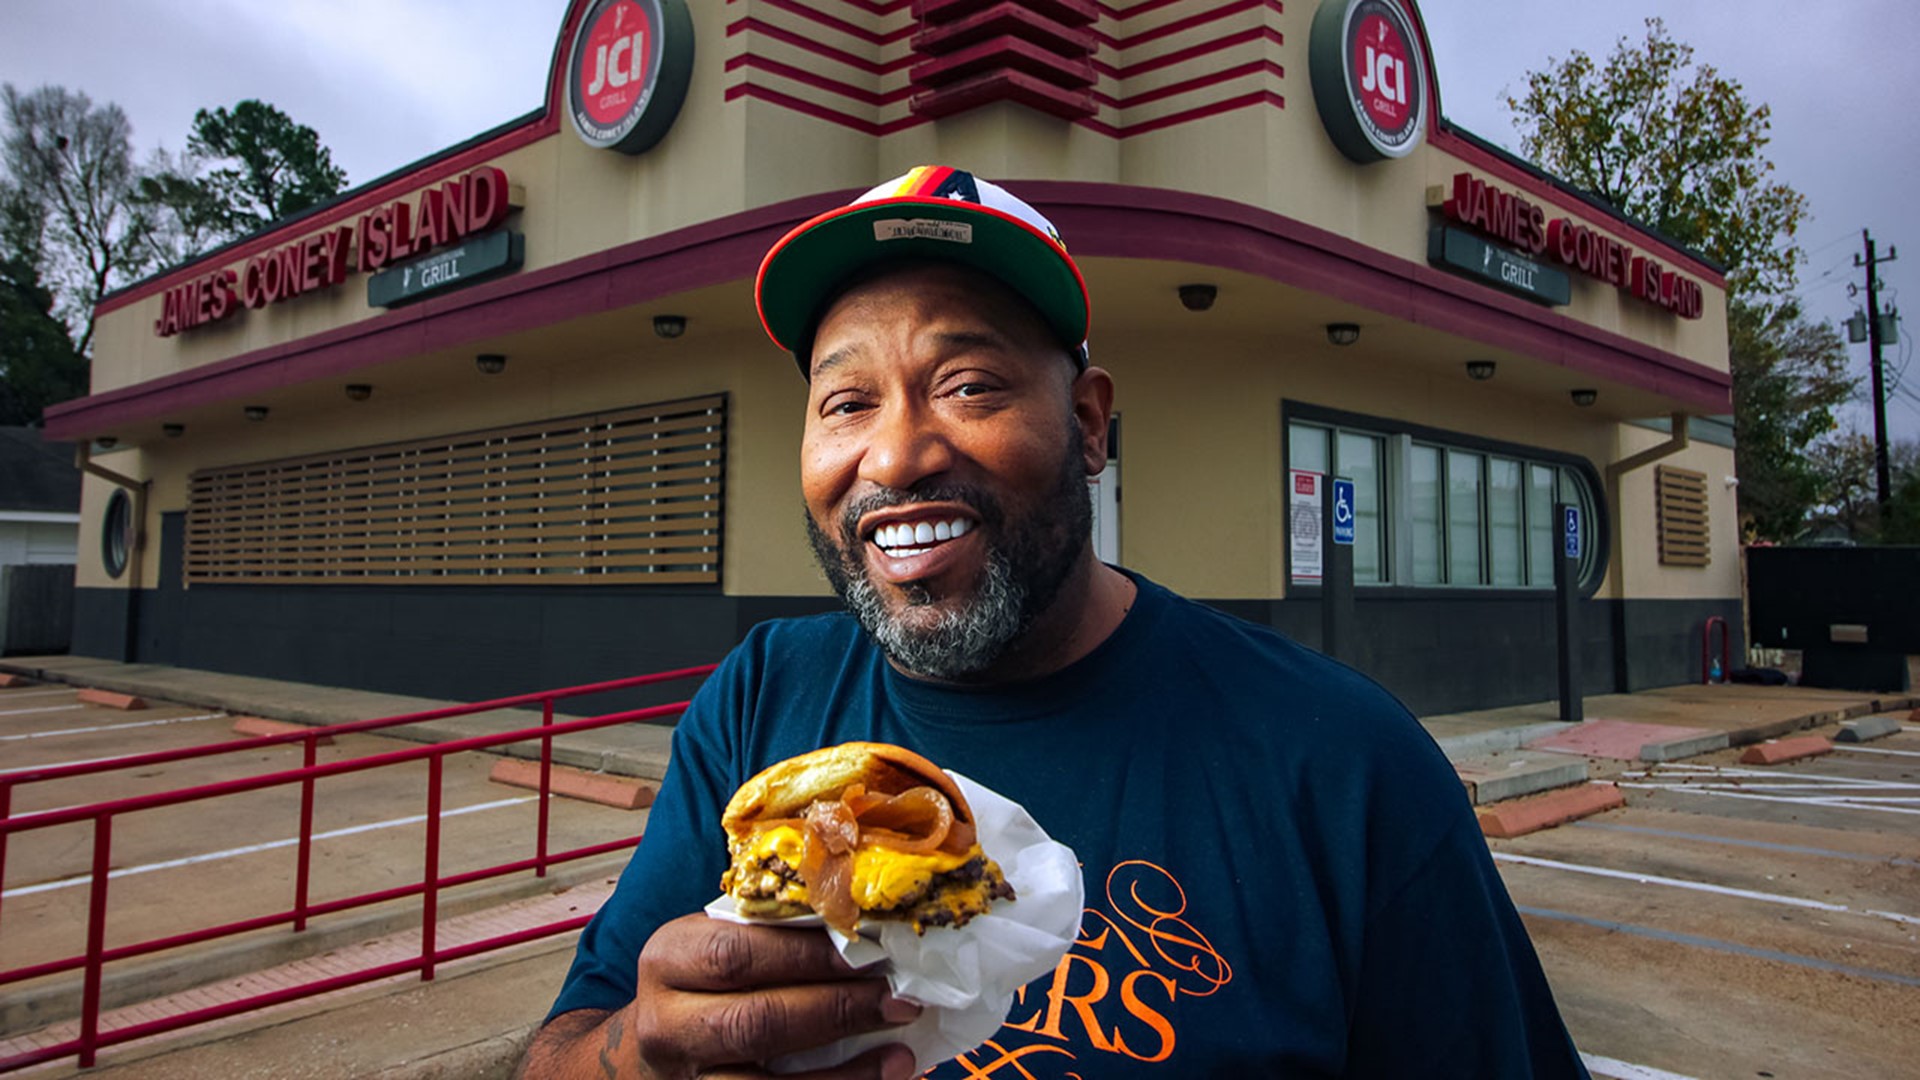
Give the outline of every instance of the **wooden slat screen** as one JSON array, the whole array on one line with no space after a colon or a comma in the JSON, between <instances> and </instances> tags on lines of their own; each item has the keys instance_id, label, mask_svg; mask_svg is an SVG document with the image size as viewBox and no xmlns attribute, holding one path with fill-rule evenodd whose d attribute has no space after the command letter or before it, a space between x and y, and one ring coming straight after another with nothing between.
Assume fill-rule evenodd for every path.
<instances>
[{"instance_id":1,"label":"wooden slat screen","mask_svg":"<svg viewBox=\"0 0 1920 1080\"><path fill-rule=\"evenodd\" d=\"M1656 494L1661 564L1704 568L1710 561L1706 476L1701 472L1665 466L1656 466Z\"/></svg>"},{"instance_id":2,"label":"wooden slat screen","mask_svg":"<svg viewBox=\"0 0 1920 1080\"><path fill-rule=\"evenodd\" d=\"M191 475L184 572L188 584L474 584L718 583L721 557L726 397L717 395L439 437L203 470Z\"/></svg>"}]
</instances>

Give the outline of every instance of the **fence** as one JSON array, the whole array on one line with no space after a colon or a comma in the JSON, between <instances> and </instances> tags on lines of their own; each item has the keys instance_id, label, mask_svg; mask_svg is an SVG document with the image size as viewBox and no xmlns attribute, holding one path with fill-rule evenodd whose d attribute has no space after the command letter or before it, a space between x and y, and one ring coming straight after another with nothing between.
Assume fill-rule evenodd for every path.
<instances>
[{"instance_id":1,"label":"fence","mask_svg":"<svg viewBox=\"0 0 1920 1080\"><path fill-rule=\"evenodd\" d=\"M0 971L0 987L77 970L83 973L79 1037L0 1060L0 1073L74 1055L89 1068L102 1048L417 970L423 980L432 980L436 965L579 928L590 916L581 916L447 948L435 946L438 900L443 890L529 870L542 878L551 866L636 846L640 836L551 852L548 843L552 742L557 737L623 724L676 717L687 705L682 702L554 723L556 700L709 674L711 665L273 736L62 766L0 773L0 886L4 886L7 839L16 834L89 821L93 827L86 948L71 957ZM293 902L286 910L111 948L105 946L114 820L122 815L290 785L301 786L300 820ZM303 931L311 918L414 896L422 897L420 956L103 1032L100 1028L102 976L106 964L277 926ZM317 903L309 902L315 787L319 779L422 761L428 763L423 871L418 882ZM439 872L442 774L445 757L466 751L495 749L536 739L542 747L534 856L444 876ZM25 784L215 756L293 742L304 743L302 767L174 790L10 817L12 790ZM536 704L542 705L542 725L320 764L315 757L321 738Z\"/></svg>"}]
</instances>

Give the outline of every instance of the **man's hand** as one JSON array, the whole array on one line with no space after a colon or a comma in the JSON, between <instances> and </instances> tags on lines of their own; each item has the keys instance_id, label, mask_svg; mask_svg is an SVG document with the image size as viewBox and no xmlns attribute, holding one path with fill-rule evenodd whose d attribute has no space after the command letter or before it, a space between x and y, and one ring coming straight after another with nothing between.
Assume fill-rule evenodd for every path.
<instances>
[{"instance_id":1,"label":"man's hand","mask_svg":"<svg viewBox=\"0 0 1920 1080\"><path fill-rule=\"evenodd\" d=\"M862 977L848 967L823 932L737 925L694 914L666 923L650 938L639 959L636 999L612 1013L574 1012L558 1017L535 1037L520 1075L675 1080L693 1077L764 1078L763 1062L781 1055L908 1022L918 1015L921 1007L891 997L885 979ZM912 1053L897 1045L869 1052L838 1068L803 1074L812 1080L904 1080L914 1072Z\"/></svg>"}]
</instances>

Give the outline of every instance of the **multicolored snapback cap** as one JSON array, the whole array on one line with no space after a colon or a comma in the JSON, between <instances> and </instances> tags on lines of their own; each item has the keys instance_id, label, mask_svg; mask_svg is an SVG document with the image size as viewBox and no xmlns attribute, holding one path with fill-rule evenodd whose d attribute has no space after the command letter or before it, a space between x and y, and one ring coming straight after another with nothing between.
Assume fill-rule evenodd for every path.
<instances>
[{"instance_id":1,"label":"multicolored snapback cap","mask_svg":"<svg viewBox=\"0 0 1920 1080\"><path fill-rule=\"evenodd\" d=\"M1084 368L1090 307L1084 279L1051 223L1033 207L998 186L951 167L923 166L869 191L847 205L819 215L795 227L773 246L762 262L755 286L756 302L765 330L776 344L792 353L805 376L811 359L803 355L822 307L848 277L872 263L899 258L921 258L960 262L994 276L1032 303Z\"/></svg>"}]
</instances>

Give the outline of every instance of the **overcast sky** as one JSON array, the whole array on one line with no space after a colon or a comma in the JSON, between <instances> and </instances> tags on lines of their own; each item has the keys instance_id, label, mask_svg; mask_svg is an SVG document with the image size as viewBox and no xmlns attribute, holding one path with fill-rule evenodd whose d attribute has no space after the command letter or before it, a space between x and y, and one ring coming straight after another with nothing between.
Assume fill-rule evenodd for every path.
<instances>
[{"instance_id":1,"label":"overcast sky","mask_svg":"<svg viewBox=\"0 0 1920 1080\"><path fill-rule=\"evenodd\" d=\"M57 83L121 105L131 117L138 150L182 147L194 110L258 96L315 128L356 185L538 107L565 0L164 0L0 0L0 78L21 87ZM1920 171L1920 141L1898 111L1920 100L1920 67L1910 59L1920 32L1920 6L1897 0L1699 0L1661 4L1640 0L1425 0L1421 7L1433 44L1443 109L1452 120L1509 148L1517 142L1502 96L1522 89L1524 72L1577 49L1603 58L1621 36L1642 38L1644 19L1661 14L1677 39L1697 48L1696 59L1743 83L1750 99L1772 105L1776 175L1808 196L1813 212L1800 238L1810 257L1802 272L1802 290L1814 315L1840 321L1862 302L1848 297L1862 228L1871 228L1881 248L1908 244L1907 258L1882 267L1887 296L1898 303L1901 283L1920 280L1920 213L1911 194ZM1920 366L1889 403L1889 422L1896 438L1920 438ZM1890 375L1912 358L1914 336L1910 330L1888 355ZM1844 419L1866 433L1872 428L1863 399ZM1305 105L1305 72L1288 72L1300 107ZM1866 346L1851 347L1855 371L1866 372Z\"/></svg>"}]
</instances>

